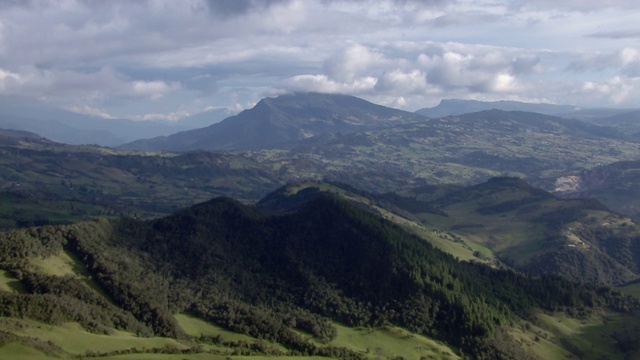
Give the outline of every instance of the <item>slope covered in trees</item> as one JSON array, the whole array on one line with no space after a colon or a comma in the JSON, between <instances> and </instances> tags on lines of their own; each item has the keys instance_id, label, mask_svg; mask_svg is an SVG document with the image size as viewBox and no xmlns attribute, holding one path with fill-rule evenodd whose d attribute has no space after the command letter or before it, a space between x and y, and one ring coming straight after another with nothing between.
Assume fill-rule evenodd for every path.
<instances>
[{"instance_id":1,"label":"slope covered in trees","mask_svg":"<svg viewBox=\"0 0 640 360\"><path fill-rule=\"evenodd\" d=\"M25 286L21 294L2 292L2 316L26 317L54 323L74 320L93 332L120 328L146 335L154 334L183 339L185 335L173 315L182 312L190 313L231 330L285 345L291 353L357 358L363 356L349 350L326 345L336 334L332 320L353 326L397 325L443 341L476 358L499 358L505 350L490 339L517 316L524 316L535 309L585 311L595 308L607 308L623 312L638 309L638 301L603 287L580 285L555 277L534 278L470 263L462 263L395 225L356 205L331 195L321 195L302 204L297 211L278 215L263 212L228 198L214 199L161 219L146 221L127 219L90 222L66 226L29 229L3 233L0 266L9 271ZM30 258L50 256L64 250L72 254L91 272L92 281L105 295L93 294L72 277L54 279L31 273ZM85 320L85 312L98 315ZM300 333L310 334L314 342Z\"/></svg>"}]
</instances>

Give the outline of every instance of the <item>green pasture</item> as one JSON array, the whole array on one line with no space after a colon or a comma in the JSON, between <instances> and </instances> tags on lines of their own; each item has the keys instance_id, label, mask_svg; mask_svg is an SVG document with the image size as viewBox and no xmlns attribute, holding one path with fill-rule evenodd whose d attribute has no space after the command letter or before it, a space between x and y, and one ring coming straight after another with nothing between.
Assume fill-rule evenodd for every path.
<instances>
[{"instance_id":1,"label":"green pasture","mask_svg":"<svg viewBox=\"0 0 640 360\"><path fill-rule=\"evenodd\" d=\"M224 341L237 341L254 342L258 340L254 338L243 334L230 331L223 328L212 323L191 315L189 314L181 313L174 316L181 328L187 335L196 336L215 336L220 335Z\"/></svg>"},{"instance_id":2,"label":"green pasture","mask_svg":"<svg viewBox=\"0 0 640 360\"><path fill-rule=\"evenodd\" d=\"M379 328L352 328L333 323L337 330L337 337L330 344L330 345L348 348L364 354L368 357L374 359L391 359L401 357L405 359L418 359L422 358L431 359L461 359L451 348L441 343L424 336L414 334L402 328L386 326Z\"/></svg>"}]
</instances>

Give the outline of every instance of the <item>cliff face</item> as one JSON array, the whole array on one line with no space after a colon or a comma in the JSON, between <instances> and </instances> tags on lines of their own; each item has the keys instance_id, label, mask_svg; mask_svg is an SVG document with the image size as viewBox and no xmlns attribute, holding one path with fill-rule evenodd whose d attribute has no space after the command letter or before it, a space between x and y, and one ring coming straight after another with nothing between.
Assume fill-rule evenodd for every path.
<instances>
[{"instance_id":1,"label":"cliff face","mask_svg":"<svg viewBox=\"0 0 640 360\"><path fill-rule=\"evenodd\" d=\"M554 184L554 192L561 197L589 197L596 198L612 210L629 216L635 219L640 219L640 161L623 161L599 167L583 172L578 175L565 176L557 179Z\"/></svg>"},{"instance_id":2,"label":"cliff face","mask_svg":"<svg viewBox=\"0 0 640 360\"><path fill-rule=\"evenodd\" d=\"M554 184L554 192L562 194L575 192L580 190L580 186L582 181L581 177L576 175L570 176L564 176L557 179Z\"/></svg>"}]
</instances>

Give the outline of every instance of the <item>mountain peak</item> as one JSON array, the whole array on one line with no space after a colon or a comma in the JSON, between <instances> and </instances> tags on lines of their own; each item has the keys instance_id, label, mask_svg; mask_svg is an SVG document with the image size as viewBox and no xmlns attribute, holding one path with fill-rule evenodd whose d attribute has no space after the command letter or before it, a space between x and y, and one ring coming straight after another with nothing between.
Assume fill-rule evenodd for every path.
<instances>
[{"instance_id":1,"label":"mountain peak","mask_svg":"<svg viewBox=\"0 0 640 360\"><path fill-rule=\"evenodd\" d=\"M389 127L399 124L425 120L420 115L371 103L363 99L347 95L308 92L281 95L274 98L263 98L254 107L206 128L193 130L175 134L164 139L139 141L122 146L126 150L139 150L188 151L197 150L225 150L285 147L292 146L304 140L315 136L338 133L351 133Z\"/></svg>"}]
</instances>

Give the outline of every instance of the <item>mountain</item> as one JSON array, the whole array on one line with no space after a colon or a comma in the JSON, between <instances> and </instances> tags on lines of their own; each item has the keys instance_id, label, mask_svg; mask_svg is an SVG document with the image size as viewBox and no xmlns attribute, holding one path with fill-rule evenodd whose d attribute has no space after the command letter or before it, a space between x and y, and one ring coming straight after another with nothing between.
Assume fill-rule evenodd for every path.
<instances>
[{"instance_id":1,"label":"mountain","mask_svg":"<svg viewBox=\"0 0 640 360\"><path fill-rule=\"evenodd\" d=\"M640 137L640 110L634 110L615 115L591 120L591 122L595 124L607 126L616 129L622 133L626 134L632 138L639 139Z\"/></svg>"},{"instance_id":2,"label":"mountain","mask_svg":"<svg viewBox=\"0 0 640 360\"><path fill-rule=\"evenodd\" d=\"M514 101L496 101L492 102L472 100L452 99L443 99L437 106L430 108L423 108L416 111L416 113L427 117L434 118L459 115L493 109L507 111L515 111L532 112L566 118L582 120L602 125L608 125L606 118L622 116L631 112L638 111L636 109L602 108L588 108L569 105L562 105L542 103L529 103Z\"/></svg>"},{"instance_id":3,"label":"mountain","mask_svg":"<svg viewBox=\"0 0 640 360\"><path fill-rule=\"evenodd\" d=\"M596 321L592 312L600 312L618 330L630 329L626 334L634 337L634 311L640 309L640 301L607 288L576 284L557 277L529 277L468 262L460 262L424 241L353 203L329 194L322 194L299 204L296 210L285 214L268 213L228 198L213 199L161 218L145 221L129 219L99 220L65 226L34 228L0 234L0 267L3 271L0 286L0 346L20 342L60 357L140 355L151 353L161 359L166 352L185 358L195 355L319 356L344 359L372 359L384 354L392 357L391 344L375 341L371 350L341 337L364 327L372 334L394 333L402 327L406 340L426 336L447 346L445 358L538 359L537 341L559 358L583 355L584 348L575 345L589 338L551 332L555 327L540 319L561 315L569 324L585 320L602 340L616 335ZM76 343L73 347L59 337L47 342L47 333L60 331L85 339L92 333L102 335L93 349ZM615 348L631 342L621 338L594 351L598 355L634 356L638 348ZM443 355L437 347L419 347L417 357ZM124 349L117 341L131 341L131 332L142 337ZM135 346L154 336L156 347ZM192 335L196 324L210 334ZM408 351L396 346L396 355Z\"/></svg>"},{"instance_id":4,"label":"mountain","mask_svg":"<svg viewBox=\"0 0 640 360\"><path fill-rule=\"evenodd\" d=\"M631 219L611 212L602 204L592 199L560 199L543 190L533 187L520 178L492 178L484 183L467 187L451 187L416 189L403 195L394 193L377 194L355 189L341 184L305 183L288 185L262 199L257 205L260 209L284 213L295 211L299 206L327 193L349 200L374 213L382 216L416 234L434 246L460 259L483 263L493 266L508 267L521 272L534 275L554 274L573 281L611 285L620 285L640 278L640 228Z\"/></svg>"},{"instance_id":5,"label":"mountain","mask_svg":"<svg viewBox=\"0 0 640 360\"><path fill-rule=\"evenodd\" d=\"M433 119L375 105L354 97L311 93L264 99L253 108L205 128L127 144L122 149L178 151L248 149L247 155L258 161L276 164L278 168L301 177L327 178L348 183L361 183L373 191L388 188L397 189L406 186L422 186L428 183L476 183L492 177L508 174L534 179L551 178L612 162L637 158L639 151L634 140L615 128L583 121L527 112L491 110Z\"/></svg>"},{"instance_id":6,"label":"mountain","mask_svg":"<svg viewBox=\"0 0 640 360\"><path fill-rule=\"evenodd\" d=\"M0 136L4 137L8 137L22 139L41 139L41 136L32 132L24 131L9 129L1 129L0 127Z\"/></svg>"},{"instance_id":7,"label":"mountain","mask_svg":"<svg viewBox=\"0 0 640 360\"><path fill-rule=\"evenodd\" d=\"M0 128L10 129L34 132L53 141L71 144L93 144L105 146L114 146L135 140L155 136L166 135L180 131L208 125L219 121L229 114L223 110L215 110L189 117L180 121L171 122L167 121L135 121L124 119L107 119L95 116L89 116L14 97L0 97Z\"/></svg>"},{"instance_id":8,"label":"mountain","mask_svg":"<svg viewBox=\"0 0 640 360\"><path fill-rule=\"evenodd\" d=\"M473 100L451 99L443 99L437 106L430 108L423 108L416 111L415 113L432 118L436 118L457 115L495 109L506 111L515 111L532 112L550 115L565 113L570 113L576 110L576 107L568 105L560 105L540 103L528 103L513 101L501 101L489 102Z\"/></svg>"},{"instance_id":9,"label":"mountain","mask_svg":"<svg viewBox=\"0 0 640 360\"><path fill-rule=\"evenodd\" d=\"M186 151L199 150L229 150L286 147L302 140L325 134L362 132L375 129L386 128L409 122L426 120L422 117L412 113L380 106L352 96L314 93L299 93L263 99L252 109L246 110L221 122L202 129L196 129L158 138L137 141L121 146L120 149L136 150Z\"/></svg>"}]
</instances>

